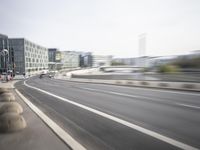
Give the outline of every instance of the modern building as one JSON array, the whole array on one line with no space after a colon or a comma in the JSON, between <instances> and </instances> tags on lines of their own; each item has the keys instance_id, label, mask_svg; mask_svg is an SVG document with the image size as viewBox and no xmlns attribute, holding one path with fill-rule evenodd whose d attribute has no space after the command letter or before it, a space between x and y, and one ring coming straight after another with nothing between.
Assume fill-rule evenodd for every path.
<instances>
[{"instance_id":1,"label":"modern building","mask_svg":"<svg viewBox=\"0 0 200 150\"><path fill-rule=\"evenodd\" d=\"M48 62L49 60L48 65L48 69L51 71L59 70L62 69L62 65L63 66L61 62L61 51L60 53L59 49L55 48L49 48L48 51L48 55L49 57Z\"/></svg>"},{"instance_id":2,"label":"modern building","mask_svg":"<svg viewBox=\"0 0 200 150\"><path fill-rule=\"evenodd\" d=\"M10 70L14 73L17 72L20 74L26 73L27 74L33 74L40 71L48 69L48 52L47 48L43 47L28 40L24 38L8 38L8 36L0 34L0 50L1 54L0 59L0 72L6 72ZM3 50L7 50L9 54L6 54L6 57L2 52Z\"/></svg>"},{"instance_id":3,"label":"modern building","mask_svg":"<svg viewBox=\"0 0 200 150\"><path fill-rule=\"evenodd\" d=\"M14 56L13 49L10 49L9 44L9 40L7 35L0 34L0 73L2 74L3 72L7 72L12 70L13 72L14 68Z\"/></svg>"},{"instance_id":4,"label":"modern building","mask_svg":"<svg viewBox=\"0 0 200 150\"><path fill-rule=\"evenodd\" d=\"M48 61L49 70L57 70L71 68L75 68L80 67L80 52L72 51L60 51L56 48L50 48L48 49L49 63Z\"/></svg>"},{"instance_id":5,"label":"modern building","mask_svg":"<svg viewBox=\"0 0 200 150\"><path fill-rule=\"evenodd\" d=\"M80 67L92 67L92 54L89 52L84 52L80 54Z\"/></svg>"},{"instance_id":6,"label":"modern building","mask_svg":"<svg viewBox=\"0 0 200 150\"><path fill-rule=\"evenodd\" d=\"M48 69L48 49L44 47L34 43L24 38L9 38L9 47L14 53L14 61L15 71L19 73L20 74L26 73L27 74L32 74Z\"/></svg>"},{"instance_id":7,"label":"modern building","mask_svg":"<svg viewBox=\"0 0 200 150\"><path fill-rule=\"evenodd\" d=\"M51 62L56 62L56 52L60 51L56 48L49 48L48 51L48 61Z\"/></svg>"},{"instance_id":8,"label":"modern building","mask_svg":"<svg viewBox=\"0 0 200 150\"><path fill-rule=\"evenodd\" d=\"M177 57L178 56L159 56L155 57L150 57L148 61L148 67L157 67L163 65L168 64L174 61Z\"/></svg>"},{"instance_id":9,"label":"modern building","mask_svg":"<svg viewBox=\"0 0 200 150\"><path fill-rule=\"evenodd\" d=\"M139 67L152 67L154 65L154 61L156 57L152 57L145 56L141 57L127 58L114 58L112 61L117 63L130 66Z\"/></svg>"},{"instance_id":10,"label":"modern building","mask_svg":"<svg viewBox=\"0 0 200 150\"><path fill-rule=\"evenodd\" d=\"M71 68L75 68L80 67L80 53L75 51L60 51L61 55L61 61L59 61L63 64L62 68L64 69Z\"/></svg>"},{"instance_id":11,"label":"modern building","mask_svg":"<svg viewBox=\"0 0 200 150\"><path fill-rule=\"evenodd\" d=\"M110 55L92 55L92 65L93 67L106 66L110 66L111 64L112 56Z\"/></svg>"},{"instance_id":12,"label":"modern building","mask_svg":"<svg viewBox=\"0 0 200 150\"><path fill-rule=\"evenodd\" d=\"M4 49L8 49L9 45L8 47L8 36L1 34L0 35L0 73L5 72L6 71L6 67L8 58L6 58L4 54L3 51ZM7 59L6 61L5 59L6 59Z\"/></svg>"}]
</instances>

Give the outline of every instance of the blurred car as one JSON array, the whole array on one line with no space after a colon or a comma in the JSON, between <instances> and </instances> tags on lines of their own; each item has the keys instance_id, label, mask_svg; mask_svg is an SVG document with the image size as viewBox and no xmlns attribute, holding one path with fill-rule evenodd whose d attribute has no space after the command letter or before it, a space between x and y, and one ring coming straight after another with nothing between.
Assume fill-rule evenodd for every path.
<instances>
[{"instance_id":1,"label":"blurred car","mask_svg":"<svg viewBox=\"0 0 200 150\"><path fill-rule=\"evenodd\" d=\"M49 73L48 77L51 78L54 76L50 74Z\"/></svg>"}]
</instances>

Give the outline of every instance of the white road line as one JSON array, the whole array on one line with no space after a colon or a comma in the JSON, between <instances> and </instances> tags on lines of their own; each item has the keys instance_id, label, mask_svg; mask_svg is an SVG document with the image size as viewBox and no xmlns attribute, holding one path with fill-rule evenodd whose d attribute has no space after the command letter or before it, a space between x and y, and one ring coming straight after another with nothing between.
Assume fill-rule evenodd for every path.
<instances>
[{"instance_id":1,"label":"white road line","mask_svg":"<svg viewBox=\"0 0 200 150\"><path fill-rule=\"evenodd\" d=\"M84 105L62 97L56 95L48 92L44 90L28 85L24 80L24 85L28 87L39 91L46 94L54 97L63 101L67 102L76 106L94 113L103 117L111 120L126 126L143 133L165 142L174 146L180 148L184 150L197 150L199 149L192 146L186 144L176 140L160 134L156 132L146 129L137 125L133 124L129 122L116 117L110 115L100 111L94 109Z\"/></svg>"},{"instance_id":2,"label":"white road line","mask_svg":"<svg viewBox=\"0 0 200 150\"><path fill-rule=\"evenodd\" d=\"M91 88L84 88L80 87L80 89L82 89L92 91L101 92L109 94L117 95L126 97L135 98L140 98L147 99L153 101L160 102L164 102L162 100L158 100L155 98L146 97L142 96L137 96L128 94L122 93L112 91L108 91L97 89L92 88L94 89Z\"/></svg>"},{"instance_id":3,"label":"white road line","mask_svg":"<svg viewBox=\"0 0 200 150\"><path fill-rule=\"evenodd\" d=\"M196 109L200 109L200 107L198 106L190 105L182 103L175 103L178 105L182 106Z\"/></svg>"},{"instance_id":4,"label":"white road line","mask_svg":"<svg viewBox=\"0 0 200 150\"><path fill-rule=\"evenodd\" d=\"M169 89L160 89L162 90L158 89L153 89L142 87L126 86L120 85L121 89L122 88L135 89L133 88L137 89L149 91L159 92L168 93L180 94L187 95L200 96L200 92L198 93L199 92L195 93L192 93L192 90L191 92L185 91L172 91ZM106 84L106 85L101 84L101 86L108 86L106 87L111 86L116 86L114 87L119 86L119 85ZM96 84L94 83L89 83L92 84ZM72 82L74 81L69 81Z\"/></svg>"},{"instance_id":5,"label":"white road line","mask_svg":"<svg viewBox=\"0 0 200 150\"><path fill-rule=\"evenodd\" d=\"M91 91L102 92L104 93L117 95L127 97L136 98L140 98L147 99L151 101L160 102L164 102L163 100L159 100L155 98L146 97L142 96L136 96L128 94L116 92L111 91L107 91L98 89L84 88L79 88L82 89L89 90ZM181 106L188 107L195 109L200 109L200 108L199 106L189 105L188 104L180 103L170 102L170 104Z\"/></svg>"},{"instance_id":6,"label":"white road line","mask_svg":"<svg viewBox=\"0 0 200 150\"><path fill-rule=\"evenodd\" d=\"M200 96L200 93L191 93L186 91L180 91L180 92L179 91L171 91L168 89L159 90L159 89L145 89L145 90L155 91L155 92L163 92L163 93L174 93L174 94L193 95L193 96ZM139 89L139 88L138 88ZM141 88L140 89L141 89ZM144 88L143 88L144 89ZM192 92L192 91L191 92Z\"/></svg>"},{"instance_id":7,"label":"white road line","mask_svg":"<svg viewBox=\"0 0 200 150\"><path fill-rule=\"evenodd\" d=\"M46 115L37 107L26 98L16 89L15 90L17 93L30 108L45 122L59 137L60 138L68 145L74 150L85 150L87 149L80 144L74 139L64 130L59 126L51 119Z\"/></svg>"}]
</instances>

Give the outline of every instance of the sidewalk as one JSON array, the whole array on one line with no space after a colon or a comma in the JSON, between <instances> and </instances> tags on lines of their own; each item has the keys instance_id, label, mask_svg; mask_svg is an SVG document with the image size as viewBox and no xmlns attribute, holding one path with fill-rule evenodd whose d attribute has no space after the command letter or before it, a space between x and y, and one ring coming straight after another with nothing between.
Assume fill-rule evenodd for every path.
<instances>
[{"instance_id":1,"label":"sidewalk","mask_svg":"<svg viewBox=\"0 0 200 150\"><path fill-rule=\"evenodd\" d=\"M24 111L23 112L23 116L27 124L26 128L20 131L11 133L0 133L0 149L3 150L15 150L13 149L22 150L46 150L44 149L53 150L57 150L55 149L62 150L67 150L69 149L67 145L57 137L51 129L33 112L15 92L13 85L18 80L14 80L6 83L1 83L0 81L0 88L2 87L6 88L10 88L16 98L16 102L18 102L22 107Z\"/></svg>"}]
</instances>

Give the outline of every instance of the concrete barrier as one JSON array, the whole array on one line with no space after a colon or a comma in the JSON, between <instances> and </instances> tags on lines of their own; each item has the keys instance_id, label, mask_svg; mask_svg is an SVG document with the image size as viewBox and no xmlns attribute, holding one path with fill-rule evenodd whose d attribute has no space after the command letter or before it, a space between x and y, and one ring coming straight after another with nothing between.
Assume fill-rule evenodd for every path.
<instances>
[{"instance_id":1,"label":"concrete barrier","mask_svg":"<svg viewBox=\"0 0 200 150\"><path fill-rule=\"evenodd\" d=\"M16 102L3 102L5 103L1 102L4 104L0 104L0 115L4 114L5 113L12 113L21 114L23 112L23 108L20 106L22 105L20 105Z\"/></svg>"},{"instance_id":2,"label":"concrete barrier","mask_svg":"<svg viewBox=\"0 0 200 150\"><path fill-rule=\"evenodd\" d=\"M141 81L140 84L143 85L149 85L150 83L145 81Z\"/></svg>"},{"instance_id":3,"label":"concrete barrier","mask_svg":"<svg viewBox=\"0 0 200 150\"><path fill-rule=\"evenodd\" d=\"M70 71L64 76L57 74L56 79L66 80L70 81L79 82L83 82L105 84L109 84L127 86L145 87L152 88L168 89L179 90L196 91L200 92L200 83L190 82L179 82L169 81L151 80L136 80L132 79L128 80L124 80L112 79L112 75L109 75L109 79L105 80L103 77L107 75L98 74L100 75L90 74L91 75L85 74L83 74L87 71L79 70L75 70L77 71ZM99 77L99 79L94 79L97 77ZM92 71L94 70L90 70L88 71ZM89 79L87 78L90 77Z\"/></svg>"},{"instance_id":4,"label":"concrete barrier","mask_svg":"<svg viewBox=\"0 0 200 150\"><path fill-rule=\"evenodd\" d=\"M6 102L15 101L15 97L12 93L8 92L5 92L1 94L0 97L0 102Z\"/></svg>"},{"instance_id":5,"label":"concrete barrier","mask_svg":"<svg viewBox=\"0 0 200 150\"><path fill-rule=\"evenodd\" d=\"M188 89L195 89L195 87L196 85L189 83L190 84L186 83L182 85L183 88Z\"/></svg>"},{"instance_id":6,"label":"concrete barrier","mask_svg":"<svg viewBox=\"0 0 200 150\"><path fill-rule=\"evenodd\" d=\"M12 132L21 130L25 128L26 127L26 123L24 119L21 115L14 113L5 113L1 115L0 116L0 132L4 132L2 133L8 132Z\"/></svg>"},{"instance_id":7,"label":"concrete barrier","mask_svg":"<svg viewBox=\"0 0 200 150\"><path fill-rule=\"evenodd\" d=\"M7 93L5 92L9 92L9 89L5 88L0 88L0 94Z\"/></svg>"},{"instance_id":8,"label":"concrete barrier","mask_svg":"<svg viewBox=\"0 0 200 150\"><path fill-rule=\"evenodd\" d=\"M10 89L2 88L0 88L0 132L4 133L18 131L24 129L26 126L27 125L25 120L24 120L23 116L19 115L23 112L23 108L16 102L15 101L15 97L12 92L8 90Z\"/></svg>"},{"instance_id":9,"label":"concrete barrier","mask_svg":"<svg viewBox=\"0 0 200 150\"><path fill-rule=\"evenodd\" d=\"M158 83L158 86L163 87L168 87L170 85L167 83Z\"/></svg>"},{"instance_id":10,"label":"concrete barrier","mask_svg":"<svg viewBox=\"0 0 200 150\"><path fill-rule=\"evenodd\" d=\"M171 82L153 81L147 81L129 80L104 80L98 79L100 80L94 79L84 79L76 78L73 78L69 79L65 79L69 81L80 82L95 83L102 84L100 83L104 84L121 85L126 86L130 86L145 87L156 88L169 89L182 90L195 91L199 91L200 93L200 83L196 83L178 82Z\"/></svg>"}]
</instances>

